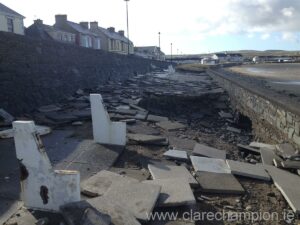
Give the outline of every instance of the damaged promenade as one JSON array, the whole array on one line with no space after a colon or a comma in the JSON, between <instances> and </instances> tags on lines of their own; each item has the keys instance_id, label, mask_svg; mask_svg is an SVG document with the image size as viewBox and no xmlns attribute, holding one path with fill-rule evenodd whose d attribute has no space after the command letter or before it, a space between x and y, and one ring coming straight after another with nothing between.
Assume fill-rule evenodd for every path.
<instances>
[{"instance_id":1,"label":"damaged promenade","mask_svg":"<svg viewBox=\"0 0 300 225\"><path fill-rule=\"evenodd\" d=\"M0 166L0 222L9 225L49 224L69 225L85 224L148 225L237 224L296 224L300 222L296 216L290 221L286 219L287 214L299 214L300 207L299 172L296 149L288 144L269 145L255 141L250 119L231 109L229 96L207 73L199 73L164 71L159 71L143 75L139 74L121 82L110 81L93 89L80 89L71 97L62 102L37 108L34 113L17 118L5 117L9 120L1 125L0 138L1 158L5 159ZM8 124L15 120L22 121L33 120L44 147L36 146L38 155L44 149L54 171L63 170L66 174L77 170L80 174L80 179L73 173L74 178L70 181L75 187L59 188L70 191L73 196L63 196L61 200L67 199L66 204L49 206L50 192L63 192L51 182L52 189L47 188L35 193L28 189L29 174L18 168L27 162L17 162L23 150L18 143L16 132L24 132L23 126L31 126L30 122L14 123L14 130L8 130ZM277 221L268 221L238 220L235 215L240 212L276 212L279 216ZM220 221L201 218L186 217L185 212L226 212L227 217ZM179 214L176 219L157 220L149 218L150 214L167 212ZM27 196L26 200L22 201L21 192ZM35 157L28 158L29 165ZM45 154L41 154L43 162ZM37 172L37 178L42 173ZM80 187L75 185L80 181Z\"/></svg>"}]
</instances>

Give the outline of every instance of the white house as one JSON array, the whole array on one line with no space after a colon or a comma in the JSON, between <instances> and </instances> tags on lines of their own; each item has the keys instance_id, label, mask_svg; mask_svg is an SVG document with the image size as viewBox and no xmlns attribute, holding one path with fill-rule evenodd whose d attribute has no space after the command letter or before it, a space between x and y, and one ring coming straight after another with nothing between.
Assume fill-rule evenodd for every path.
<instances>
[{"instance_id":1,"label":"white house","mask_svg":"<svg viewBox=\"0 0 300 225\"><path fill-rule=\"evenodd\" d=\"M227 56L227 61L230 62L243 62L244 60L243 56L241 54L235 53L230 53L226 54Z\"/></svg>"},{"instance_id":2,"label":"white house","mask_svg":"<svg viewBox=\"0 0 300 225\"><path fill-rule=\"evenodd\" d=\"M14 34L24 35L24 25L23 21L25 17L11 9L1 3L0 4L0 31L9 32L16 33Z\"/></svg>"},{"instance_id":3,"label":"white house","mask_svg":"<svg viewBox=\"0 0 300 225\"><path fill-rule=\"evenodd\" d=\"M201 64L206 65L215 65L216 64L216 60L211 58L205 58L201 59Z\"/></svg>"},{"instance_id":4,"label":"white house","mask_svg":"<svg viewBox=\"0 0 300 225\"><path fill-rule=\"evenodd\" d=\"M213 59L220 63L227 62L227 54L223 53L216 53L212 56L212 60Z\"/></svg>"}]
</instances>

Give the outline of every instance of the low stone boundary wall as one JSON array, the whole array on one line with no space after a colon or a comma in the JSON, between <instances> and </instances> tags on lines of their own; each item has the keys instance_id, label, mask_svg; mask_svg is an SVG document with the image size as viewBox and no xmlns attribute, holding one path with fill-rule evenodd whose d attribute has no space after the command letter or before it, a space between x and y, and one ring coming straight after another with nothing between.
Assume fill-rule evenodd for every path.
<instances>
[{"instance_id":1,"label":"low stone boundary wall","mask_svg":"<svg viewBox=\"0 0 300 225\"><path fill-rule=\"evenodd\" d=\"M227 91L231 99L232 107L251 119L256 137L263 141L275 143L284 142L288 142L293 144L297 147L300 147L300 118L299 114L288 109L283 105L275 100L256 92L234 81L234 80L222 75L219 71L212 70L208 70L208 74L215 80Z\"/></svg>"}]
</instances>

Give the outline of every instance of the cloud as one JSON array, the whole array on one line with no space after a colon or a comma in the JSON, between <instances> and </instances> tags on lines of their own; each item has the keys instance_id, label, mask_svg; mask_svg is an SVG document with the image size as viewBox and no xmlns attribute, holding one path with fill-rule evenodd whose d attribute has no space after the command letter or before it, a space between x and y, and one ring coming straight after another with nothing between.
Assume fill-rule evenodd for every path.
<instances>
[{"instance_id":1,"label":"cloud","mask_svg":"<svg viewBox=\"0 0 300 225\"><path fill-rule=\"evenodd\" d=\"M261 37L262 40L266 40L270 38L270 34L266 33L267 34L262 34Z\"/></svg>"}]
</instances>

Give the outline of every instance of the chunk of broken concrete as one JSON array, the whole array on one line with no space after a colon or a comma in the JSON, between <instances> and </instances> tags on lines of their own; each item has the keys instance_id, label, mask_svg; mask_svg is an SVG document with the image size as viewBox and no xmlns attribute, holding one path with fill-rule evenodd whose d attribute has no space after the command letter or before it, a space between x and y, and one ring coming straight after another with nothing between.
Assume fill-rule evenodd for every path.
<instances>
[{"instance_id":1,"label":"chunk of broken concrete","mask_svg":"<svg viewBox=\"0 0 300 225\"><path fill-rule=\"evenodd\" d=\"M46 135L50 133L51 133L52 129L49 127L36 125L36 128L37 134L41 136ZM13 129L10 129L6 130L0 131L0 137L1 139L12 138L14 137L14 133Z\"/></svg>"},{"instance_id":2,"label":"chunk of broken concrete","mask_svg":"<svg viewBox=\"0 0 300 225\"><path fill-rule=\"evenodd\" d=\"M221 111L220 110L219 115L221 118L227 118L225 119L229 118L229 119L233 118L232 114L231 113L227 113L223 111Z\"/></svg>"},{"instance_id":3,"label":"chunk of broken concrete","mask_svg":"<svg viewBox=\"0 0 300 225\"><path fill-rule=\"evenodd\" d=\"M268 181L270 181L270 177L262 165L245 163L231 160L226 160L227 163L230 169L232 174L242 176Z\"/></svg>"},{"instance_id":4,"label":"chunk of broken concrete","mask_svg":"<svg viewBox=\"0 0 300 225\"><path fill-rule=\"evenodd\" d=\"M196 175L196 179L199 183L201 192L213 193L228 194L242 194L246 191L244 189L235 177L231 174L218 173L206 172L197 172Z\"/></svg>"},{"instance_id":5,"label":"chunk of broken concrete","mask_svg":"<svg viewBox=\"0 0 300 225\"><path fill-rule=\"evenodd\" d=\"M300 184L300 180L299 176L296 175L291 173L277 168L273 166L266 165L265 167L268 172L272 178L275 185L280 191L293 210L296 214L300 214L300 193L299 188Z\"/></svg>"},{"instance_id":6,"label":"chunk of broken concrete","mask_svg":"<svg viewBox=\"0 0 300 225\"><path fill-rule=\"evenodd\" d=\"M151 114L147 116L147 121L154 122L158 122L166 121L170 120L166 117L159 116L153 115L151 115Z\"/></svg>"},{"instance_id":7,"label":"chunk of broken concrete","mask_svg":"<svg viewBox=\"0 0 300 225\"><path fill-rule=\"evenodd\" d=\"M161 163L156 163L158 164L149 164L148 167L150 173L153 179L159 179L180 178L185 178L189 184L193 187L194 186L198 186L198 183L188 170L183 166L175 166L165 165Z\"/></svg>"},{"instance_id":8,"label":"chunk of broken concrete","mask_svg":"<svg viewBox=\"0 0 300 225\"><path fill-rule=\"evenodd\" d=\"M81 183L81 192L85 195L92 197L95 197L103 195L106 193L113 183L118 182L124 183L131 182L138 182L138 180L129 177L125 177L113 172L102 170Z\"/></svg>"},{"instance_id":9,"label":"chunk of broken concrete","mask_svg":"<svg viewBox=\"0 0 300 225\"><path fill-rule=\"evenodd\" d=\"M230 169L226 163L225 160L221 159L209 158L203 157L191 156L192 165L193 165L195 171L198 172L202 171L203 172L208 172L229 174L231 173Z\"/></svg>"},{"instance_id":10,"label":"chunk of broken concrete","mask_svg":"<svg viewBox=\"0 0 300 225\"><path fill-rule=\"evenodd\" d=\"M238 144L237 146L240 151L246 151L252 154L259 155L260 155L260 150L256 149L246 145Z\"/></svg>"},{"instance_id":11,"label":"chunk of broken concrete","mask_svg":"<svg viewBox=\"0 0 300 225\"><path fill-rule=\"evenodd\" d=\"M158 199L157 206L163 207L174 206L190 205L196 203L194 195L189 184L186 179L182 178L171 178L169 179L159 179L143 181L143 183L156 185L161 186L161 192Z\"/></svg>"},{"instance_id":12,"label":"chunk of broken concrete","mask_svg":"<svg viewBox=\"0 0 300 225\"><path fill-rule=\"evenodd\" d=\"M84 213L83 217L81 219L81 223L79 224L86 225L109 225L111 224L111 220L110 216L107 215L100 212L93 208L87 208Z\"/></svg>"},{"instance_id":13,"label":"chunk of broken concrete","mask_svg":"<svg viewBox=\"0 0 300 225\"><path fill-rule=\"evenodd\" d=\"M145 221L149 220L149 216L153 209L159 196L161 188L160 186L148 184L131 182L123 183L115 182L111 186L108 191L104 195L104 196L114 202L115 201L122 205L124 207L129 209L133 214L137 218L141 220Z\"/></svg>"},{"instance_id":14,"label":"chunk of broken concrete","mask_svg":"<svg viewBox=\"0 0 300 225\"><path fill-rule=\"evenodd\" d=\"M227 132L228 131L240 134L241 133L241 129L236 128L228 126L227 128Z\"/></svg>"},{"instance_id":15,"label":"chunk of broken concrete","mask_svg":"<svg viewBox=\"0 0 300 225\"><path fill-rule=\"evenodd\" d=\"M54 112L61 110L61 108L55 105L45 105L47 106L42 106L38 108L38 111L43 113Z\"/></svg>"},{"instance_id":16,"label":"chunk of broken concrete","mask_svg":"<svg viewBox=\"0 0 300 225\"><path fill-rule=\"evenodd\" d=\"M147 135L143 134L127 134L128 139L135 142L142 144L148 144L163 145L167 145L167 138L162 136Z\"/></svg>"},{"instance_id":17,"label":"chunk of broken concrete","mask_svg":"<svg viewBox=\"0 0 300 225\"><path fill-rule=\"evenodd\" d=\"M281 164L283 168L288 169L300 169L300 161L294 161L289 160L285 161L282 161Z\"/></svg>"},{"instance_id":18,"label":"chunk of broken concrete","mask_svg":"<svg viewBox=\"0 0 300 225\"><path fill-rule=\"evenodd\" d=\"M165 121L161 121L163 122L156 123L157 126L163 129L168 131L172 131L186 128L186 126L185 125L178 122Z\"/></svg>"},{"instance_id":19,"label":"chunk of broken concrete","mask_svg":"<svg viewBox=\"0 0 300 225\"><path fill-rule=\"evenodd\" d=\"M257 142L252 142L248 145L251 147L258 148L267 148L272 150L276 150L276 146L274 145L268 144Z\"/></svg>"},{"instance_id":20,"label":"chunk of broken concrete","mask_svg":"<svg viewBox=\"0 0 300 225\"><path fill-rule=\"evenodd\" d=\"M166 151L163 155L164 157L172 159L181 160L185 161L188 160L188 156L186 151L178 150L170 150Z\"/></svg>"},{"instance_id":21,"label":"chunk of broken concrete","mask_svg":"<svg viewBox=\"0 0 300 225\"><path fill-rule=\"evenodd\" d=\"M202 144L198 144L198 142L194 147L192 154L195 155L199 156L203 156L213 158L226 159L226 151L219 150L215 148L211 147Z\"/></svg>"},{"instance_id":22,"label":"chunk of broken concrete","mask_svg":"<svg viewBox=\"0 0 300 225\"><path fill-rule=\"evenodd\" d=\"M276 148L280 156L284 158L284 159L288 159L292 157L292 156L296 154L296 152L294 148L291 144L287 143L283 143L285 144L280 144L276 145Z\"/></svg>"},{"instance_id":23,"label":"chunk of broken concrete","mask_svg":"<svg viewBox=\"0 0 300 225\"><path fill-rule=\"evenodd\" d=\"M112 201L102 196L102 197L93 198L83 201L71 203L65 205L61 207L61 212L64 217L69 225L81 225L81 218L83 217L84 213L88 208L92 208L96 209L99 213L110 215L112 224L117 225L140 225L140 224L133 215L128 208L124 207L117 201Z\"/></svg>"}]
</instances>

